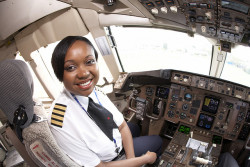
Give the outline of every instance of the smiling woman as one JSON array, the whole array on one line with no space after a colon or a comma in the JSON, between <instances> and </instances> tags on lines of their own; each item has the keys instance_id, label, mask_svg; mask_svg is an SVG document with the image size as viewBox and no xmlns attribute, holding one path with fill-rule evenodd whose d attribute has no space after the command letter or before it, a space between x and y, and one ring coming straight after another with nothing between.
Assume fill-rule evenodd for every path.
<instances>
[{"instance_id":1,"label":"smiling woman","mask_svg":"<svg viewBox=\"0 0 250 167\"><path fill-rule=\"evenodd\" d=\"M78 95L87 96L91 93L98 81L99 77L99 70L97 64L96 66L96 61L97 61L95 57L93 48L82 41L76 41L70 48L67 52L65 59L64 67L64 71L63 82L65 86L65 88L69 90L72 93Z\"/></svg>"},{"instance_id":2,"label":"smiling woman","mask_svg":"<svg viewBox=\"0 0 250 167\"><path fill-rule=\"evenodd\" d=\"M60 147L74 160L82 166L92 166L101 167L107 164L115 166L140 166L147 163L153 164L156 159L156 152L159 157L162 142L161 138L157 135L138 137L134 141L129 128L121 113L105 95L95 89L97 83L99 78L99 71L97 62L98 55L90 41L86 38L81 36L68 36L58 43L52 55L52 65L55 73L58 79L63 82L65 88L58 98L53 103L49 114L51 130ZM126 154L126 160L118 162L119 156ZM139 147L137 143L143 143Z\"/></svg>"}]
</instances>

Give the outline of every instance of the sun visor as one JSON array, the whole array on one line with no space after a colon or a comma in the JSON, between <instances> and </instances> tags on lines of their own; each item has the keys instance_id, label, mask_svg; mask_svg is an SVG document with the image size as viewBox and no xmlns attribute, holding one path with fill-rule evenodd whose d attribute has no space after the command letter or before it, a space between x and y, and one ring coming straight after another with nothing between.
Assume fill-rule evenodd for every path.
<instances>
[{"instance_id":1,"label":"sun visor","mask_svg":"<svg viewBox=\"0 0 250 167\"><path fill-rule=\"evenodd\" d=\"M21 54L24 58L25 60L29 60L31 59L30 54L34 51L49 44L63 39L64 37L69 36L77 35L82 36L87 35L89 32L76 9L70 8L69 9L65 9L54 13L47 16L35 22L28 26L23 30L15 36L15 39L16 45Z\"/></svg>"}]
</instances>

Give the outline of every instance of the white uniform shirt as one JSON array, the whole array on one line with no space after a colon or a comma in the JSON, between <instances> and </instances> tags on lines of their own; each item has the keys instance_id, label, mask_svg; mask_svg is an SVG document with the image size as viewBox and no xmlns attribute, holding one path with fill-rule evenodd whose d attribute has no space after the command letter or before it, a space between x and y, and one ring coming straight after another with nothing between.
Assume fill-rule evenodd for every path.
<instances>
[{"instance_id":1,"label":"white uniform shirt","mask_svg":"<svg viewBox=\"0 0 250 167\"><path fill-rule=\"evenodd\" d=\"M58 144L67 155L80 165L87 167L91 167L96 166L102 161L110 161L117 156L115 143L109 139L80 106L68 91L64 89L60 96L54 101L48 118L50 118L49 121L52 133L54 136ZM106 95L98 91L94 90L90 95L94 102L99 103L113 114L114 121L118 127L121 125L124 120L123 116L115 106L109 99ZM116 141L117 147L119 147L121 152L122 146L122 140L121 135L118 129L113 129L113 137ZM80 96L76 96L79 101L87 112L88 106L89 97ZM61 122L54 122L51 117L61 120ZM54 108L60 108L59 110L55 110ZM58 124L58 127L53 125ZM64 105L61 108L60 105ZM96 98L95 91L97 95Z\"/></svg>"}]
</instances>

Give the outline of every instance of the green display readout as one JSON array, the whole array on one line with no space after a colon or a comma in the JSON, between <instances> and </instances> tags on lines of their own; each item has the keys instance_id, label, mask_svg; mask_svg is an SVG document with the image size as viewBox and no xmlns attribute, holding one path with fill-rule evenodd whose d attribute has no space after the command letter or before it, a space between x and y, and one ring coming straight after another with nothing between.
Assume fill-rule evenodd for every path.
<instances>
[{"instance_id":1,"label":"green display readout","mask_svg":"<svg viewBox=\"0 0 250 167\"><path fill-rule=\"evenodd\" d=\"M221 136L213 135L212 142L214 144L221 144L222 140L222 137Z\"/></svg>"},{"instance_id":2,"label":"green display readout","mask_svg":"<svg viewBox=\"0 0 250 167\"><path fill-rule=\"evenodd\" d=\"M185 134L189 134L190 132L190 127L188 127L184 125L180 125L179 129L177 130L180 132Z\"/></svg>"}]
</instances>

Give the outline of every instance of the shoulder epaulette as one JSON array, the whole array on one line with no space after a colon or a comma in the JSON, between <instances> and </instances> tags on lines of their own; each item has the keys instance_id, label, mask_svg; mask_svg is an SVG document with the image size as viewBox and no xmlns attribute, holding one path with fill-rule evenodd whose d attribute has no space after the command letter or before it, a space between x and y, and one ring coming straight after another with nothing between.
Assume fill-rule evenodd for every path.
<instances>
[{"instance_id":1,"label":"shoulder epaulette","mask_svg":"<svg viewBox=\"0 0 250 167\"><path fill-rule=\"evenodd\" d=\"M52 112L51 119L51 125L52 125L62 128L63 124L64 117L67 106L63 104L55 103L55 105Z\"/></svg>"}]
</instances>

